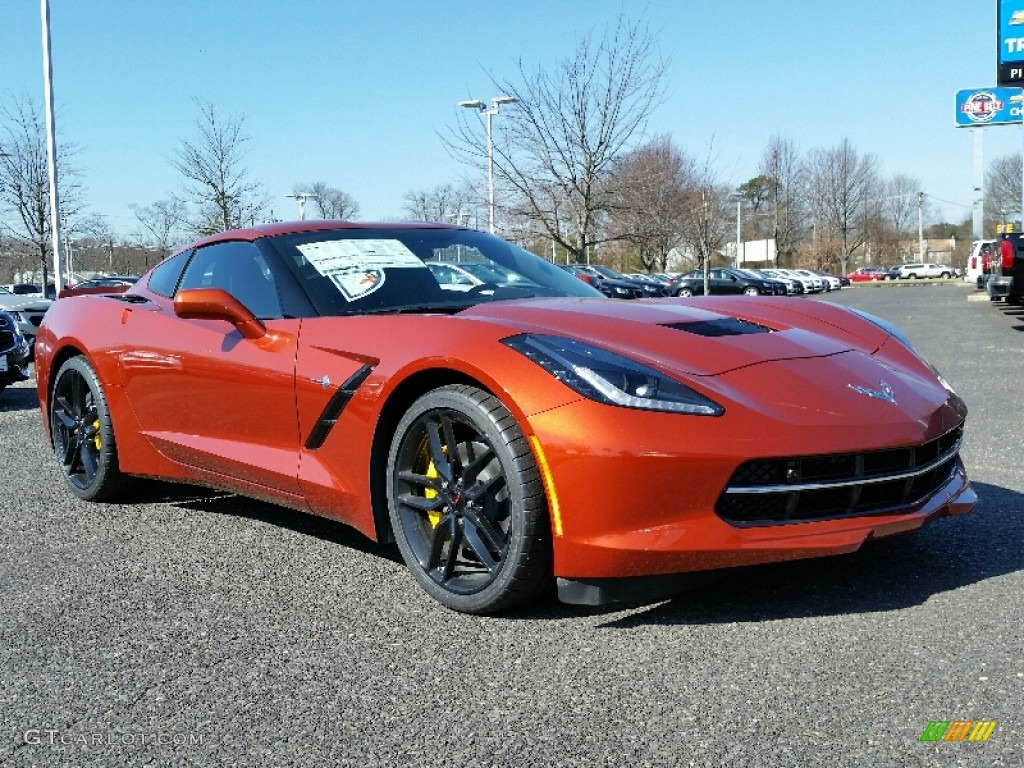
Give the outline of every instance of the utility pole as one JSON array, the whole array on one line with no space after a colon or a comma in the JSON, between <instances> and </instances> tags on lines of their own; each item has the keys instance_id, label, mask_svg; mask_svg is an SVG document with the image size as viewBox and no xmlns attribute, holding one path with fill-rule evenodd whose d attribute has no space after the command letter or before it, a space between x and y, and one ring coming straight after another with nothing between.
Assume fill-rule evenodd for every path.
<instances>
[{"instance_id":1,"label":"utility pole","mask_svg":"<svg viewBox=\"0 0 1024 768\"><path fill-rule=\"evenodd\" d=\"M919 235L919 260L923 262L925 261L925 245L923 231L923 205L925 193L922 191L918 193L918 213Z\"/></svg>"}]
</instances>

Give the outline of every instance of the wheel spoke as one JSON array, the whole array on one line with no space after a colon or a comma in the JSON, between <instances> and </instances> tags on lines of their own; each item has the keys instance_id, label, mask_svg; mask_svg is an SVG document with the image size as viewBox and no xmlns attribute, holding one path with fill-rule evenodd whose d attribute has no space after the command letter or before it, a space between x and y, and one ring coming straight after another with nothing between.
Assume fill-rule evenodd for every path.
<instances>
[{"instance_id":1,"label":"wheel spoke","mask_svg":"<svg viewBox=\"0 0 1024 768\"><path fill-rule=\"evenodd\" d=\"M476 482L470 487L466 489L465 494L468 499L475 501L487 496L493 496L497 494L505 484L505 478L503 474L496 474L484 480Z\"/></svg>"},{"instance_id":2,"label":"wheel spoke","mask_svg":"<svg viewBox=\"0 0 1024 768\"><path fill-rule=\"evenodd\" d=\"M401 470L398 474L398 479L419 487L437 492L441 492L441 486L436 477L431 477L413 472L409 470Z\"/></svg>"},{"instance_id":3,"label":"wheel spoke","mask_svg":"<svg viewBox=\"0 0 1024 768\"><path fill-rule=\"evenodd\" d=\"M73 473L76 464L75 460L80 452L81 444L77 436L72 433L65 436L64 441L64 454L62 458L62 462L68 473Z\"/></svg>"},{"instance_id":4,"label":"wheel spoke","mask_svg":"<svg viewBox=\"0 0 1024 768\"><path fill-rule=\"evenodd\" d=\"M458 448L451 419L446 413L440 413L440 419L444 435L444 439L448 449L448 459L451 469L451 476L454 478L462 473L463 467L458 452Z\"/></svg>"},{"instance_id":5,"label":"wheel spoke","mask_svg":"<svg viewBox=\"0 0 1024 768\"><path fill-rule=\"evenodd\" d=\"M466 516L471 522L482 538L488 549L498 552L499 554L504 552L507 546L507 538L504 532L499 529L487 516L474 510L466 512Z\"/></svg>"},{"instance_id":6,"label":"wheel spoke","mask_svg":"<svg viewBox=\"0 0 1024 768\"><path fill-rule=\"evenodd\" d=\"M437 496L431 499L410 494L400 494L397 499L398 503L419 512L433 512L443 505L444 500L441 496Z\"/></svg>"},{"instance_id":7,"label":"wheel spoke","mask_svg":"<svg viewBox=\"0 0 1024 768\"><path fill-rule=\"evenodd\" d=\"M91 481L96 474L98 467L97 457L94 451L90 449L88 443L82 443L80 451L79 450L83 470L86 477L87 481Z\"/></svg>"},{"instance_id":8,"label":"wheel spoke","mask_svg":"<svg viewBox=\"0 0 1024 768\"><path fill-rule=\"evenodd\" d=\"M440 424L431 419L425 422L429 443L431 459L435 468L443 479L450 482L452 481L452 468L445 450L441 443L439 434Z\"/></svg>"},{"instance_id":9,"label":"wheel spoke","mask_svg":"<svg viewBox=\"0 0 1024 768\"><path fill-rule=\"evenodd\" d=\"M497 564L497 562L484 539L486 535L481 535L485 533L476 523L479 519L475 520L467 515L463 521L463 529L466 542L475 555L489 572L492 572Z\"/></svg>"},{"instance_id":10,"label":"wheel spoke","mask_svg":"<svg viewBox=\"0 0 1024 768\"><path fill-rule=\"evenodd\" d=\"M72 411L72 407L65 397L57 397L55 402L58 407L54 409L54 414L64 428L70 429L74 427L75 421Z\"/></svg>"},{"instance_id":11,"label":"wheel spoke","mask_svg":"<svg viewBox=\"0 0 1024 768\"><path fill-rule=\"evenodd\" d=\"M485 449L479 456L473 457L475 443L470 443L469 448L469 462L466 466L463 475L463 479L464 485L468 487L475 483L480 472L490 464L495 455L492 449L488 445L484 444Z\"/></svg>"}]
</instances>

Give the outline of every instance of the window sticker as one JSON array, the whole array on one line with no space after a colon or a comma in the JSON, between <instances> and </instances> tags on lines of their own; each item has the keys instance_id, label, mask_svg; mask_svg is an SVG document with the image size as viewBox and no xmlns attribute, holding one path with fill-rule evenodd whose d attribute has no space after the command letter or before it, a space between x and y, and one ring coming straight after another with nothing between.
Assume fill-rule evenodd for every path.
<instances>
[{"instance_id":1,"label":"window sticker","mask_svg":"<svg viewBox=\"0 0 1024 768\"><path fill-rule=\"evenodd\" d=\"M347 301L353 301L364 297L381 288L386 281L386 269L405 268L427 268L420 259L398 240L382 239L352 239L317 242L298 245L298 249L320 274L330 279L337 287Z\"/></svg>"}]
</instances>

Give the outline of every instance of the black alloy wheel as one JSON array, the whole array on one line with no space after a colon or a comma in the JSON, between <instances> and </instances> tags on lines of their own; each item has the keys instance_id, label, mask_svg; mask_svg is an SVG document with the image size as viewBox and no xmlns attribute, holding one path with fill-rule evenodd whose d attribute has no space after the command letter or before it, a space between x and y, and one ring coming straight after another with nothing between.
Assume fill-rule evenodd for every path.
<instances>
[{"instance_id":1,"label":"black alloy wheel","mask_svg":"<svg viewBox=\"0 0 1024 768\"><path fill-rule=\"evenodd\" d=\"M391 525L404 560L423 589L445 606L468 613L493 613L531 599L551 582L551 532L544 491L531 449L514 418L496 398L481 389L461 385L438 388L417 399L400 421L390 448L388 466L388 500Z\"/></svg>"},{"instance_id":2,"label":"black alloy wheel","mask_svg":"<svg viewBox=\"0 0 1024 768\"><path fill-rule=\"evenodd\" d=\"M111 499L124 489L126 482L118 467L116 443L106 399L96 373L83 357L72 357L63 363L56 376L50 403L50 423L53 448L69 488L82 499L97 501Z\"/></svg>"}]
</instances>

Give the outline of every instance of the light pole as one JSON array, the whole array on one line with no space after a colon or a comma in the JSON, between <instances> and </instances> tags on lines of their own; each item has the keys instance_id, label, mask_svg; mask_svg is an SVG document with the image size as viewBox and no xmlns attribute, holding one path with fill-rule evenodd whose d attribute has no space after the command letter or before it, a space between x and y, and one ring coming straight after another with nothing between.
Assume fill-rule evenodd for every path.
<instances>
[{"instance_id":1,"label":"light pole","mask_svg":"<svg viewBox=\"0 0 1024 768\"><path fill-rule=\"evenodd\" d=\"M488 157L488 204L489 232L493 234L495 230L494 223L494 207L493 150L492 117L500 113L500 105L514 103L519 100L515 97L505 95L491 98L492 109L486 109L485 103L480 100L470 100L458 102L458 106L471 109L477 109L482 114L486 116L487 145Z\"/></svg>"},{"instance_id":2,"label":"light pole","mask_svg":"<svg viewBox=\"0 0 1024 768\"><path fill-rule=\"evenodd\" d=\"M305 220L305 203L307 199L317 199L318 195L311 193L298 193L286 195L287 197L296 199L298 203L299 217L300 220Z\"/></svg>"}]
</instances>

